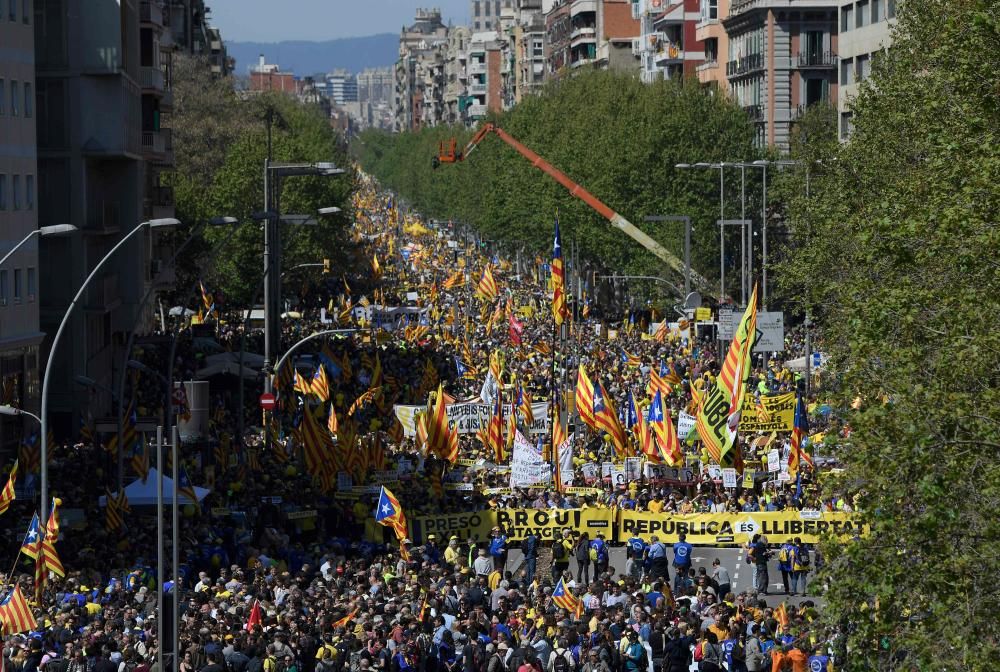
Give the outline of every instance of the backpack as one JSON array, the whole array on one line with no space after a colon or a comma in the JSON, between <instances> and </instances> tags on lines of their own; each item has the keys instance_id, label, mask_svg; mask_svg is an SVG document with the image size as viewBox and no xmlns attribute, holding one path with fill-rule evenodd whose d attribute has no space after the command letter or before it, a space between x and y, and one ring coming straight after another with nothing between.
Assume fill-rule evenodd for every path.
<instances>
[{"instance_id":1,"label":"backpack","mask_svg":"<svg viewBox=\"0 0 1000 672\"><path fill-rule=\"evenodd\" d=\"M566 550L564 544L560 541L558 541L553 544L553 558L557 560L563 560L566 556Z\"/></svg>"},{"instance_id":2,"label":"backpack","mask_svg":"<svg viewBox=\"0 0 1000 672\"><path fill-rule=\"evenodd\" d=\"M591 547L589 550L589 559L592 561L596 562L598 559L598 552L596 548Z\"/></svg>"},{"instance_id":3,"label":"backpack","mask_svg":"<svg viewBox=\"0 0 1000 672\"><path fill-rule=\"evenodd\" d=\"M564 649L560 651L555 649L556 657L553 663L553 672L570 672L570 667L565 655L567 651Z\"/></svg>"},{"instance_id":4,"label":"backpack","mask_svg":"<svg viewBox=\"0 0 1000 672\"><path fill-rule=\"evenodd\" d=\"M700 640L696 645L694 650L693 659L696 662L700 662L703 660L704 652L704 646L705 640Z\"/></svg>"},{"instance_id":5,"label":"backpack","mask_svg":"<svg viewBox=\"0 0 1000 672\"><path fill-rule=\"evenodd\" d=\"M790 559L789 554L788 548L786 546L782 546L779 551L778 556L778 561L786 565Z\"/></svg>"}]
</instances>

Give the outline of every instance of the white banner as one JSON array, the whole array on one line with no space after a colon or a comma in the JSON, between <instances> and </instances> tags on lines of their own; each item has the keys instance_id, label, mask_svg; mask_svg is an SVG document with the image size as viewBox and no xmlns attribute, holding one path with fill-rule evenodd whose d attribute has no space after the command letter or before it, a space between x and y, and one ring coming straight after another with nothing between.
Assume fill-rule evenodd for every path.
<instances>
[{"instance_id":1,"label":"white banner","mask_svg":"<svg viewBox=\"0 0 1000 672\"><path fill-rule=\"evenodd\" d=\"M677 433L679 440L685 440L696 425L696 416L690 415L683 411L680 411L678 418Z\"/></svg>"},{"instance_id":2,"label":"white banner","mask_svg":"<svg viewBox=\"0 0 1000 672\"><path fill-rule=\"evenodd\" d=\"M510 484L512 488L530 486L540 484L546 484L551 482L551 469L549 464L543 461L540 451L526 439L521 432L517 430L513 443L512 457L510 462L511 472Z\"/></svg>"},{"instance_id":3,"label":"white banner","mask_svg":"<svg viewBox=\"0 0 1000 672\"><path fill-rule=\"evenodd\" d=\"M562 484L572 484L574 477L572 458L573 456L573 441L574 435L570 434L568 438L557 448L557 452L559 465L559 473Z\"/></svg>"},{"instance_id":4,"label":"white banner","mask_svg":"<svg viewBox=\"0 0 1000 672\"><path fill-rule=\"evenodd\" d=\"M768 472L778 472L781 466L779 452L777 449L772 449L767 453L768 465Z\"/></svg>"},{"instance_id":5,"label":"white banner","mask_svg":"<svg viewBox=\"0 0 1000 672\"><path fill-rule=\"evenodd\" d=\"M493 412L493 406L486 403L470 402L447 405L446 412L450 427L456 428L459 434L474 434L482 428L486 427ZM425 406L396 405L393 410L403 427L405 436L412 437L416 435L416 416L426 410ZM549 431L548 402L532 403L533 422L529 429L529 435L547 435ZM509 403L504 409L504 419L513 411Z\"/></svg>"}]
</instances>

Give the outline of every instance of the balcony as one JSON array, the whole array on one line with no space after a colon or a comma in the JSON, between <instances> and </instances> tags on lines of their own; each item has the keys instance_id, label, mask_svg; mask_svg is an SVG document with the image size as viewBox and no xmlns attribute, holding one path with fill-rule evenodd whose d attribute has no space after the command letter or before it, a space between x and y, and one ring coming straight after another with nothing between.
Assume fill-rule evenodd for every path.
<instances>
[{"instance_id":1,"label":"balcony","mask_svg":"<svg viewBox=\"0 0 1000 672\"><path fill-rule=\"evenodd\" d=\"M487 113L487 109L485 105L475 104L477 105L472 105L467 108L467 117L471 119L481 119L485 117Z\"/></svg>"},{"instance_id":2,"label":"balcony","mask_svg":"<svg viewBox=\"0 0 1000 672\"><path fill-rule=\"evenodd\" d=\"M119 201L109 200L99 200L90 211L84 232L93 235L112 235L121 232L121 205Z\"/></svg>"},{"instance_id":3,"label":"balcony","mask_svg":"<svg viewBox=\"0 0 1000 672\"><path fill-rule=\"evenodd\" d=\"M487 91L486 83L473 83L468 85L468 90L470 95L486 95Z\"/></svg>"},{"instance_id":4,"label":"balcony","mask_svg":"<svg viewBox=\"0 0 1000 672\"><path fill-rule=\"evenodd\" d=\"M158 131L142 131L142 150L144 157L153 162L162 165L172 166L174 162L172 143L172 137L170 129L161 129Z\"/></svg>"},{"instance_id":5,"label":"balcony","mask_svg":"<svg viewBox=\"0 0 1000 672\"><path fill-rule=\"evenodd\" d=\"M210 48L212 52L220 52L222 49L222 41L216 39L210 41Z\"/></svg>"},{"instance_id":6,"label":"balcony","mask_svg":"<svg viewBox=\"0 0 1000 672\"><path fill-rule=\"evenodd\" d=\"M112 271L95 280L88 292L86 310L103 314L112 310L121 303L119 284L119 274Z\"/></svg>"},{"instance_id":7,"label":"balcony","mask_svg":"<svg viewBox=\"0 0 1000 672\"><path fill-rule=\"evenodd\" d=\"M731 61L727 62L726 73L728 78L746 76L757 72L764 69L764 60L762 54L752 54L752 55Z\"/></svg>"},{"instance_id":8,"label":"balcony","mask_svg":"<svg viewBox=\"0 0 1000 672\"><path fill-rule=\"evenodd\" d=\"M158 2L154 2L150 0L143 0L140 4L140 19L141 23L149 24L160 27L164 27L164 18L163 9Z\"/></svg>"},{"instance_id":9,"label":"balcony","mask_svg":"<svg viewBox=\"0 0 1000 672\"><path fill-rule=\"evenodd\" d=\"M763 122L765 121L763 108L759 105L747 105L742 108L752 122Z\"/></svg>"},{"instance_id":10,"label":"balcony","mask_svg":"<svg viewBox=\"0 0 1000 672\"><path fill-rule=\"evenodd\" d=\"M657 65L662 65L683 61L683 53L679 46L672 43L661 41L654 57L654 60Z\"/></svg>"},{"instance_id":11,"label":"balcony","mask_svg":"<svg viewBox=\"0 0 1000 672\"><path fill-rule=\"evenodd\" d=\"M570 39L572 46L581 42L591 42L596 41L596 28L589 26L575 28L571 33Z\"/></svg>"},{"instance_id":12,"label":"balcony","mask_svg":"<svg viewBox=\"0 0 1000 672\"><path fill-rule=\"evenodd\" d=\"M165 84L165 78L162 70L157 67L142 66L140 69L140 84L144 92L149 91L153 91L159 93L163 92Z\"/></svg>"},{"instance_id":13,"label":"balcony","mask_svg":"<svg viewBox=\"0 0 1000 672\"><path fill-rule=\"evenodd\" d=\"M710 60L696 66L696 73L708 72L714 70L718 68L719 64L717 60Z\"/></svg>"},{"instance_id":14,"label":"balcony","mask_svg":"<svg viewBox=\"0 0 1000 672\"><path fill-rule=\"evenodd\" d=\"M583 13L596 13L598 4L597 0L574 0L571 5L570 10L570 16L571 18Z\"/></svg>"},{"instance_id":15,"label":"balcony","mask_svg":"<svg viewBox=\"0 0 1000 672\"><path fill-rule=\"evenodd\" d=\"M468 68L468 73L471 75L482 74L486 74L486 66L485 61L478 61L474 60L469 63Z\"/></svg>"},{"instance_id":16,"label":"balcony","mask_svg":"<svg viewBox=\"0 0 1000 672\"><path fill-rule=\"evenodd\" d=\"M838 55L834 52L828 51L824 52L820 51L804 51L798 53L795 63L795 67L799 69L829 69L836 68L839 64L839 60Z\"/></svg>"},{"instance_id":17,"label":"balcony","mask_svg":"<svg viewBox=\"0 0 1000 672\"><path fill-rule=\"evenodd\" d=\"M150 200L151 212L151 217L155 219L174 217L175 212L174 195L173 188L161 186L159 187L153 187Z\"/></svg>"}]
</instances>

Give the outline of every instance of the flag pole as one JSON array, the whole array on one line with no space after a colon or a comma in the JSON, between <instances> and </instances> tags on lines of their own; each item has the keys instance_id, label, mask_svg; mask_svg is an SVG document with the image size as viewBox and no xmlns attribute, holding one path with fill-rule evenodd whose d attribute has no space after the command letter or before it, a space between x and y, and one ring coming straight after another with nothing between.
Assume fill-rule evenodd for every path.
<instances>
[{"instance_id":1,"label":"flag pole","mask_svg":"<svg viewBox=\"0 0 1000 672\"><path fill-rule=\"evenodd\" d=\"M5 587L9 584L23 551L23 541L19 548L18 553L16 557L13 565L10 571L7 575L5 579ZM37 515L37 510L36 510L33 515Z\"/></svg>"}]
</instances>

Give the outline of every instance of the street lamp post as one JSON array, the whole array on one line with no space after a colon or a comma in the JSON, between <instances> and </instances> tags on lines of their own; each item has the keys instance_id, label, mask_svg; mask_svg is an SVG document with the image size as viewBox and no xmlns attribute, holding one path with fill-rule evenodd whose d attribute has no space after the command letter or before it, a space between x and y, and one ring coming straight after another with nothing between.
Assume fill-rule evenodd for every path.
<instances>
[{"instance_id":1,"label":"street lamp post","mask_svg":"<svg viewBox=\"0 0 1000 672\"><path fill-rule=\"evenodd\" d=\"M47 466L48 392L54 363L58 350L58 346L73 311L91 282L109 259L135 235L146 228L158 228L178 226L180 223L177 219L167 218L144 221L137 225L116 244L112 248L95 266L80 287L67 308L52 341L44 372L41 395L40 423L41 427L40 452L40 493L41 497L40 512L40 520L47 520L48 477ZM118 445L119 453L124 448Z\"/></svg>"},{"instance_id":2,"label":"street lamp post","mask_svg":"<svg viewBox=\"0 0 1000 672\"><path fill-rule=\"evenodd\" d=\"M36 235L42 237L62 235L68 234L77 230L77 227L71 224L58 224L56 225L44 226L30 232L0 259L0 267L21 247Z\"/></svg>"},{"instance_id":3,"label":"street lamp post","mask_svg":"<svg viewBox=\"0 0 1000 672\"><path fill-rule=\"evenodd\" d=\"M281 246L279 225L280 219L280 181L282 177L301 176L330 176L343 174L345 171L328 162L306 163L272 163L268 157L264 163L264 211L266 215L263 256L265 279L264 293L265 313L265 338L264 367L266 371L272 361L275 348L279 347L280 337L279 319ZM320 214L332 214L332 208L327 208L327 212ZM267 273L272 268L278 269L276 273Z\"/></svg>"},{"instance_id":4,"label":"street lamp post","mask_svg":"<svg viewBox=\"0 0 1000 672\"><path fill-rule=\"evenodd\" d=\"M725 219L725 212L724 171L726 167L734 167L739 164L726 162L713 163L705 162L699 162L694 164L682 163L675 164L675 168L681 169L700 168L718 169L720 172L720 220ZM724 272L720 272L720 293L719 300L722 304L726 295ZM723 251L724 243L720 240L720 269L724 268L724 262Z\"/></svg>"}]
</instances>

